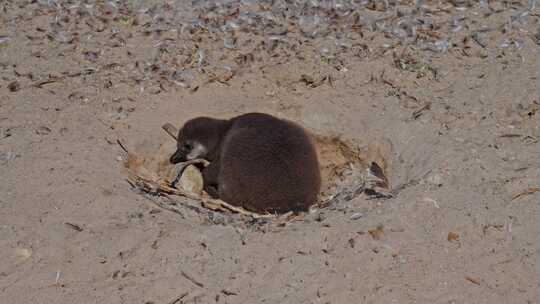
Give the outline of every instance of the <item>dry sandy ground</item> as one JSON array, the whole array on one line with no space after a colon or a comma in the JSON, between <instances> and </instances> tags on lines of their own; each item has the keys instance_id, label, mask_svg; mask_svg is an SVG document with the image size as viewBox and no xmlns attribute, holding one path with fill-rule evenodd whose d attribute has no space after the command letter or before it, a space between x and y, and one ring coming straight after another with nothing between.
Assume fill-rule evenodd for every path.
<instances>
[{"instance_id":1,"label":"dry sandy ground","mask_svg":"<svg viewBox=\"0 0 540 304\"><path fill-rule=\"evenodd\" d=\"M79 44L60 43L46 38L50 15L29 16L10 1L2 14L3 29L10 38L0 49L0 303L436 303L540 303L540 193L532 191L514 199L515 195L540 185L540 47L531 35L520 50L489 50L471 42L468 57L458 45L443 54L410 53L428 62L430 69L400 67L391 52L352 58L339 69L312 59L260 62L229 79L183 88L155 82L160 76L127 81L137 62L153 57L158 37L143 34L136 26L124 38L126 44L106 46L112 32L95 36L93 41L103 40L99 54L92 54L81 22ZM142 152L173 151L174 143L160 128L165 121L180 125L187 119L200 115L227 117L254 110L271 113L294 120L317 132L340 134L365 144L385 140L391 143L389 175L392 186L400 191L391 199L368 199L362 196L279 225L272 221L261 227L232 222L215 224L206 213L185 208L182 215L158 209L151 198L136 191L127 183L117 139ZM331 77L319 85L302 79L302 74ZM17 32L7 21L20 14ZM531 29L539 28L538 17L530 18ZM378 37L366 44L376 45Z\"/></svg>"}]
</instances>

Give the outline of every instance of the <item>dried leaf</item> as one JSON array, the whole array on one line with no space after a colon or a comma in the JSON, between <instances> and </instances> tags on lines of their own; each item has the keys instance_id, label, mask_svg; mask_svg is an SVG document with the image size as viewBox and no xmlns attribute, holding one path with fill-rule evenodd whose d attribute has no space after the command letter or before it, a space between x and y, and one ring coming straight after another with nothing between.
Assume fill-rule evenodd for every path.
<instances>
[{"instance_id":1,"label":"dried leaf","mask_svg":"<svg viewBox=\"0 0 540 304\"><path fill-rule=\"evenodd\" d=\"M447 239L449 242L458 241L459 239L459 235L453 232L449 232L447 238Z\"/></svg>"},{"instance_id":2,"label":"dried leaf","mask_svg":"<svg viewBox=\"0 0 540 304\"><path fill-rule=\"evenodd\" d=\"M380 240L381 238L384 234L384 228L382 224L380 225L378 225L375 229L369 230L368 231L368 232L372 237L375 240Z\"/></svg>"}]
</instances>

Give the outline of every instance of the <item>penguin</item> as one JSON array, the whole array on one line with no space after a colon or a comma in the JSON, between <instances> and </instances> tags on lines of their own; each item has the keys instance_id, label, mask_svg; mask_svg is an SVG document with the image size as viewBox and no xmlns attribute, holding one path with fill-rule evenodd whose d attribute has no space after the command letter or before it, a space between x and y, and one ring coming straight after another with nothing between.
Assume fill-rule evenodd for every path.
<instances>
[{"instance_id":1,"label":"penguin","mask_svg":"<svg viewBox=\"0 0 540 304\"><path fill-rule=\"evenodd\" d=\"M170 158L172 164L195 159L206 159L210 164L202 169L205 191L214 198L218 198L232 205L242 207L248 210L261 213L284 213L292 211L296 213L309 210L309 207L317 202L321 186L321 176L317 152L309 134L300 126L290 121L267 114L253 112L234 117L227 120L204 117L198 117L187 121L179 131L177 149Z\"/></svg>"}]
</instances>

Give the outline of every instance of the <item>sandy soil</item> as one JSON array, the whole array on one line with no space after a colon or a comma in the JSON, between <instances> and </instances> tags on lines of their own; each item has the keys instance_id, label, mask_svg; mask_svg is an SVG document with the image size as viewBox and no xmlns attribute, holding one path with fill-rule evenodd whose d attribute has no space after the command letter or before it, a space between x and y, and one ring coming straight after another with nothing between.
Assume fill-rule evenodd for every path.
<instances>
[{"instance_id":1,"label":"sandy soil","mask_svg":"<svg viewBox=\"0 0 540 304\"><path fill-rule=\"evenodd\" d=\"M383 46L392 40L380 33L366 32L357 45L330 58L317 55L320 40L297 39L293 46L252 47L252 54L225 50L222 59L215 55L222 45L205 35L197 41L197 49L208 50L204 74L174 79L167 67L197 64L201 54L180 51L194 45L178 33L145 26L144 16L108 14L104 7L101 18L64 11L28 1L5 1L0 3L0 303L475 303L540 303L540 192L533 189L540 186L540 9L531 11L513 46L497 47L506 34L499 31L488 32L484 43L465 32L443 53L401 45ZM365 145L374 142L390 142L388 175L396 196L390 199L370 199L363 195L345 203L338 203L288 222L270 221L262 225L241 224L219 214L185 207L181 215L157 208L153 198L132 189L125 179L123 152L115 141L119 138L141 153L174 152L174 142L160 127L166 121L180 126L184 120L200 115L228 117L254 110L267 112L299 122L315 132L341 135ZM507 1L488 1L503 10L480 22L496 28L521 10L526 1L514 7ZM249 32L239 34L238 42L258 38ZM234 68L219 68L224 61ZM530 193L515 197L530 188Z\"/></svg>"}]
</instances>

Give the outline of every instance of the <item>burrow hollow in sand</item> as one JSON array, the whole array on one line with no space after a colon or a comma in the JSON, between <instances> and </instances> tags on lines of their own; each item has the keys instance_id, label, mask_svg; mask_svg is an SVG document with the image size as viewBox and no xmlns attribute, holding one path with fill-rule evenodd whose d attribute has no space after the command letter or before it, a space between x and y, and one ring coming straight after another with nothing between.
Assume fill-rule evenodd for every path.
<instances>
[{"instance_id":1,"label":"burrow hollow in sand","mask_svg":"<svg viewBox=\"0 0 540 304\"><path fill-rule=\"evenodd\" d=\"M387 163L384 156L388 151L384 146L374 142L362 148L358 142L335 135L328 135L316 134L312 132L311 136L318 153L322 179L322 186L318 202L314 204L313 208L324 208L332 204L345 203L364 193L386 196L390 195L388 181L386 177ZM210 202L209 198L202 190L202 179L199 178L201 193L197 193L183 187L189 193L179 193L171 186L176 176L176 166L169 163L170 155L174 152L171 148L171 142L174 143L174 139L170 137L169 142L163 142L152 152L146 151L142 153L125 149L129 156L125 164L130 176L131 184L145 191L170 195L181 195L193 200L199 200L204 207L215 210L228 211L244 213L242 209ZM169 124L165 124L163 128L173 137L177 129ZM256 216L257 213L246 211L246 215ZM179 189L183 185L177 185Z\"/></svg>"}]
</instances>

